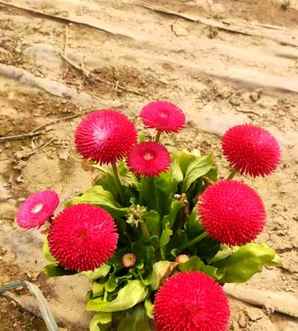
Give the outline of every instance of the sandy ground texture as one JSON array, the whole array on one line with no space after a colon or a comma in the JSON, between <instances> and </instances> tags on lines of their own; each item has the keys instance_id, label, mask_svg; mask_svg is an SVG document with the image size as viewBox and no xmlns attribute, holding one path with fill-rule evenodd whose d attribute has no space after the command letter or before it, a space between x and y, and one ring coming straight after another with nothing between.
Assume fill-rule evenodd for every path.
<instances>
[{"instance_id":1,"label":"sandy ground texture","mask_svg":"<svg viewBox=\"0 0 298 331\"><path fill-rule=\"evenodd\" d=\"M89 316L84 311L84 294L88 285L85 280L77 277L70 279L46 280L40 271L44 263L40 250L42 236L38 233L22 233L14 226L14 217L17 206L30 192L50 187L58 191L63 200L87 188L96 174L81 169L81 161L73 147L73 130L83 113L101 107L118 107L134 119L141 106L150 100L162 98L171 100L187 111L188 123L182 135L168 138L168 144L214 152L223 168L223 176L227 170L227 163L221 158L219 139L226 129L235 124L249 122L265 127L277 136L282 146L283 159L280 167L272 177L264 179L244 180L255 186L265 201L268 212L267 229L258 240L266 241L276 249L283 261L283 267L265 270L249 282L250 288L298 296L298 210L297 203L298 155L298 1L271 0L196 0L192 1L92 0L0 0L0 263L0 284L17 279L26 279L39 284L66 330L87 330ZM231 299L232 315L231 330L266 331L298 331L297 320ZM0 331L44 330L42 322L10 300L0 296ZM24 306L32 308L32 302L24 291L15 296ZM24 138L9 139L4 137L26 133Z\"/></svg>"}]
</instances>

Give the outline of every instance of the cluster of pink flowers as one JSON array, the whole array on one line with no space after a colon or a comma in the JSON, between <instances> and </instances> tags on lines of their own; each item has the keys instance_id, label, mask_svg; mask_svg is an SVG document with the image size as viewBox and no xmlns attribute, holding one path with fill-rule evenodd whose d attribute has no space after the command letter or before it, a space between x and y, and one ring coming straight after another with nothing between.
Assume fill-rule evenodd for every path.
<instances>
[{"instance_id":1,"label":"cluster of pink flowers","mask_svg":"<svg viewBox=\"0 0 298 331\"><path fill-rule=\"evenodd\" d=\"M167 148L158 141L161 133L177 132L185 126L185 114L177 106L165 101L154 101L145 106L140 113L140 117L146 127L156 129L157 140L137 143L137 131L132 121L120 112L110 109L92 112L81 121L75 132L75 142L78 152L85 158L104 164L115 164L122 159L126 159L128 168L138 176L155 177L169 169L171 161ZM85 204L80 204L66 208L60 214L52 218L60 200L54 191L45 191L33 194L21 205L16 220L18 225L25 229L38 228L50 219L50 225L48 239L51 253L64 268L79 271L93 270L108 261L116 251L118 238L117 227L111 215L103 209ZM228 303L221 287L208 276L198 272L176 274L169 278L157 293L155 303L155 323L157 331L179 331L183 330L196 331L205 330L206 323L212 322L207 329L211 331L224 331L228 329L229 313ZM200 197L197 206L198 215L205 230L211 238L228 245L240 245L253 241L264 228L266 216L264 205L258 193L246 184L235 180L221 180L207 188ZM267 131L249 124L234 127L227 131L222 140L223 152L234 171L255 177L268 175L275 170L280 160L280 148L275 138Z\"/></svg>"}]
</instances>

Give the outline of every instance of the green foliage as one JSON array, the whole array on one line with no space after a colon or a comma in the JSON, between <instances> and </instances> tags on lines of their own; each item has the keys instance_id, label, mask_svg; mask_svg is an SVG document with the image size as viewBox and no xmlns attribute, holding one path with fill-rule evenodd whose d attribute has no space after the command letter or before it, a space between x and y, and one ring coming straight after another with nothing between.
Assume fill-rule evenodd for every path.
<instances>
[{"instance_id":1,"label":"green foliage","mask_svg":"<svg viewBox=\"0 0 298 331\"><path fill-rule=\"evenodd\" d=\"M190 152L186 150L181 150L183 151L176 151L173 155L173 163L172 163L174 168L178 168L180 169L175 171L181 172L180 173L180 177L182 173L182 177L180 181L182 181L190 164L198 158L200 157L200 155L199 151L195 150L191 152Z\"/></svg>"},{"instance_id":2,"label":"green foliage","mask_svg":"<svg viewBox=\"0 0 298 331\"><path fill-rule=\"evenodd\" d=\"M105 298L98 298L89 300L86 307L87 311L108 312L114 312L127 310L133 307L139 303L144 301L148 293L148 291L142 283L141 281L137 280L132 280L127 282L127 285L120 289L115 299L110 301L105 300Z\"/></svg>"},{"instance_id":3,"label":"green foliage","mask_svg":"<svg viewBox=\"0 0 298 331\"><path fill-rule=\"evenodd\" d=\"M96 313L91 320L89 326L89 330L92 331L103 331L107 330L107 327L111 324L112 320L112 315L111 313L107 313L99 312L100 313Z\"/></svg>"},{"instance_id":4,"label":"green foliage","mask_svg":"<svg viewBox=\"0 0 298 331\"><path fill-rule=\"evenodd\" d=\"M105 209L112 214L117 224L119 238L117 251L109 261L95 270L81 273L87 277L91 283L86 310L96 312L90 323L90 331L105 331L109 330L126 331L153 331L151 320L153 316L153 302L154 295L166 278L176 271L199 271L207 274L219 283L234 282L245 282L264 267L278 264L279 260L275 252L265 244L250 243L241 247L230 248L222 245L208 236L204 231L197 213L197 198L209 185L218 180L218 171L211 154L202 156L198 151L191 152L184 150L172 153L172 164L168 171L156 177L139 177L130 172L125 162L119 162L118 169L121 187L111 167L103 166L96 166L100 173L93 186L83 194L68 201L66 206L82 203L88 203ZM49 265L44 269L49 277L75 274L74 272L63 269L51 254L46 239L42 250ZM123 265L122 258L125 253L135 254L136 260L135 265ZM190 258L187 262L178 264L175 260L179 254L187 254Z\"/></svg>"},{"instance_id":5,"label":"green foliage","mask_svg":"<svg viewBox=\"0 0 298 331\"><path fill-rule=\"evenodd\" d=\"M261 271L264 266L269 266L278 265L280 261L279 258L274 250L265 244L250 243L240 247L234 252L229 256L218 261L213 263L223 275L221 280L223 283L240 282L244 282L248 280L255 274Z\"/></svg>"},{"instance_id":6,"label":"green foliage","mask_svg":"<svg viewBox=\"0 0 298 331\"><path fill-rule=\"evenodd\" d=\"M161 228L160 215L157 211L153 210L149 210L151 211L147 211L143 216L143 220L146 225L151 236L155 236L159 237L160 236Z\"/></svg>"},{"instance_id":7,"label":"green foliage","mask_svg":"<svg viewBox=\"0 0 298 331\"><path fill-rule=\"evenodd\" d=\"M44 269L45 274L50 278L51 277L65 276L70 275L76 274L77 272L64 269L64 268L56 264L48 264Z\"/></svg>"},{"instance_id":8,"label":"green foliage","mask_svg":"<svg viewBox=\"0 0 298 331\"><path fill-rule=\"evenodd\" d=\"M68 201L66 205L72 205L76 204L85 203L99 206L105 209L109 212L115 217L122 217L126 215L128 210L120 206L118 202L114 198L112 193L106 190L100 185L94 186L83 194Z\"/></svg>"},{"instance_id":9,"label":"green foliage","mask_svg":"<svg viewBox=\"0 0 298 331\"><path fill-rule=\"evenodd\" d=\"M176 265L176 263L175 262L167 261L160 261L155 263L154 262L152 274L150 278L150 280L151 286L153 290L157 290L159 287L162 281L163 280L171 273Z\"/></svg>"},{"instance_id":10,"label":"green foliage","mask_svg":"<svg viewBox=\"0 0 298 331\"><path fill-rule=\"evenodd\" d=\"M206 155L208 156L204 156L197 158L189 164L186 170L182 191L184 192L188 191L191 186L192 185L200 178L208 174L214 167L213 161L212 159L212 155Z\"/></svg>"},{"instance_id":11,"label":"green foliage","mask_svg":"<svg viewBox=\"0 0 298 331\"><path fill-rule=\"evenodd\" d=\"M165 222L160 239L160 246L161 258L165 259L165 249L167 245L170 241L172 234L173 236L173 231L170 226L170 222L166 223Z\"/></svg>"},{"instance_id":12,"label":"green foliage","mask_svg":"<svg viewBox=\"0 0 298 331\"><path fill-rule=\"evenodd\" d=\"M118 319L120 320L116 329L118 331L153 331L150 320L148 318L144 309L145 308L140 305L139 305L133 309L129 310L125 313L121 314L120 318Z\"/></svg>"},{"instance_id":13,"label":"green foliage","mask_svg":"<svg viewBox=\"0 0 298 331\"><path fill-rule=\"evenodd\" d=\"M106 277L109 273L111 269L111 266L107 264L105 264L100 267L94 270L95 271L90 271L82 272L82 274L86 276L88 279L92 281L97 279Z\"/></svg>"},{"instance_id":14,"label":"green foliage","mask_svg":"<svg viewBox=\"0 0 298 331\"><path fill-rule=\"evenodd\" d=\"M215 267L210 265L206 265L199 257L195 256L192 256L188 262L179 265L180 272L181 271L199 271L203 272L207 274L216 280L221 280L223 276L223 275L219 269Z\"/></svg>"},{"instance_id":15,"label":"green foliage","mask_svg":"<svg viewBox=\"0 0 298 331\"><path fill-rule=\"evenodd\" d=\"M144 303L144 306L146 314L149 317L147 318L153 319L153 312L154 306L151 301L152 300L146 299Z\"/></svg>"}]
</instances>

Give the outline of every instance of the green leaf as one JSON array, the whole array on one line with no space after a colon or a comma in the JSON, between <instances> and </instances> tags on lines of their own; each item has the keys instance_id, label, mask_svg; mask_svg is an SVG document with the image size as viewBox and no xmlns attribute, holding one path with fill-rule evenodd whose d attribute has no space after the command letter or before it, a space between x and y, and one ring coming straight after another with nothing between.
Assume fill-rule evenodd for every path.
<instances>
[{"instance_id":1,"label":"green leaf","mask_svg":"<svg viewBox=\"0 0 298 331\"><path fill-rule=\"evenodd\" d=\"M169 172L162 173L158 178L157 176L154 180L155 186L155 190L157 197L156 197L159 202L159 210L163 216L169 212L169 211L172 200L174 195L177 191L177 186L178 184L174 179L170 170Z\"/></svg>"},{"instance_id":2,"label":"green leaf","mask_svg":"<svg viewBox=\"0 0 298 331\"><path fill-rule=\"evenodd\" d=\"M161 283L173 270L177 264L175 262L167 261L161 261L154 263L151 278L151 286L153 290L157 290L159 287Z\"/></svg>"},{"instance_id":3,"label":"green leaf","mask_svg":"<svg viewBox=\"0 0 298 331\"><path fill-rule=\"evenodd\" d=\"M102 295L103 295L105 287L105 284L103 283L93 282L92 285L91 289L92 291L92 297L98 297Z\"/></svg>"},{"instance_id":4,"label":"green leaf","mask_svg":"<svg viewBox=\"0 0 298 331\"><path fill-rule=\"evenodd\" d=\"M239 248L232 247L225 245L221 245L220 249L217 253L209 262L210 264L214 264L215 265L219 262L225 259L233 254L233 251L234 253L236 248L236 250Z\"/></svg>"},{"instance_id":5,"label":"green leaf","mask_svg":"<svg viewBox=\"0 0 298 331\"><path fill-rule=\"evenodd\" d=\"M57 260L53 257L50 251L47 238L44 241L42 249L43 255L47 262L49 262L51 264L58 264Z\"/></svg>"},{"instance_id":6,"label":"green leaf","mask_svg":"<svg viewBox=\"0 0 298 331\"><path fill-rule=\"evenodd\" d=\"M146 212L145 213L143 216L143 220L146 224L149 232L151 236L157 235L155 236L160 236L161 229L160 220L160 215L157 211L151 210Z\"/></svg>"},{"instance_id":7,"label":"green leaf","mask_svg":"<svg viewBox=\"0 0 298 331\"><path fill-rule=\"evenodd\" d=\"M223 275L219 272L217 268L213 266L207 265L198 257L196 256L192 256L188 262L181 264L179 264L179 269L184 272L189 271L201 271L207 274L212 277L216 280L220 280L221 279Z\"/></svg>"},{"instance_id":8,"label":"green leaf","mask_svg":"<svg viewBox=\"0 0 298 331\"><path fill-rule=\"evenodd\" d=\"M280 262L278 257L275 251L266 244L261 244L251 243L238 248L231 256L230 256L215 263L214 264L219 270L224 275L221 281L229 283L233 282L245 282L249 279L255 274L262 271L263 266L269 266L276 265Z\"/></svg>"},{"instance_id":9,"label":"green leaf","mask_svg":"<svg viewBox=\"0 0 298 331\"><path fill-rule=\"evenodd\" d=\"M209 237L206 237L194 246L196 254L197 255L203 260L209 263L210 260L216 255L220 248L220 243L217 241Z\"/></svg>"},{"instance_id":10,"label":"green leaf","mask_svg":"<svg viewBox=\"0 0 298 331\"><path fill-rule=\"evenodd\" d=\"M97 185L95 186L94 186L88 190L82 195L74 198L68 201L66 205L72 205L76 204L85 203L95 205L97 205L109 211L112 215L116 217L120 217L125 216L127 212L127 208L122 208L114 199L113 194L106 190L102 187L103 186Z\"/></svg>"},{"instance_id":11,"label":"green leaf","mask_svg":"<svg viewBox=\"0 0 298 331\"><path fill-rule=\"evenodd\" d=\"M44 271L48 277L54 277L63 276L72 275L77 273L78 272L74 271L67 270L60 266L56 264L48 264L44 269Z\"/></svg>"},{"instance_id":12,"label":"green leaf","mask_svg":"<svg viewBox=\"0 0 298 331\"><path fill-rule=\"evenodd\" d=\"M101 313L96 313L91 320L89 326L89 331L101 331L106 330L105 326L106 326L112 322L112 314L110 313L105 313L99 312ZM100 328L103 326L104 326L104 328Z\"/></svg>"},{"instance_id":13,"label":"green leaf","mask_svg":"<svg viewBox=\"0 0 298 331\"><path fill-rule=\"evenodd\" d=\"M190 239L192 239L199 235L199 234L203 232L203 228L198 219L197 207L194 207L190 215L187 217L185 227L187 231L187 233Z\"/></svg>"},{"instance_id":14,"label":"green leaf","mask_svg":"<svg viewBox=\"0 0 298 331\"><path fill-rule=\"evenodd\" d=\"M109 312L113 312L126 310L131 308L141 302L146 298L148 291L144 286L141 281L137 280L128 281L127 285L120 289L117 296L114 300L110 301L105 301L104 299L100 298L93 299L88 302L86 307L87 311Z\"/></svg>"},{"instance_id":15,"label":"green leaf","mask_svg":"<svg viewBox=\"0 0 298 331\"><path fill-rule=\"evenodd\" d=\"M184 206L182 202L175 199L171 201L170 211L168 215L164 216L163 220L163 224L167 224L168 223L171 228L175 223L177 216L178 215L180 211Z\"/></svg>"},{"instance_id":16,"label":"green leaf","mask_svg":"<svg viewBox=\"0 0 298 331\"><path fill-rule=\"evenodd\" d=\"M116 330L119 331L154 331L151 327L150 321L146 315L144 309L145 308L140 305L125 313L123 317L122 317Z\"/></svg>"},{"instance_id":17,"label":"green leaf","mask_svg":"<svg viewBox=\"0 0 298 331\"><path fill-rule=\"evenodd\" d=\"M150 177L142 177L137 187L138 191L139 191L140 201L139 200L140 205L146 206L149 209L158 209L159 202L157 197L155 183L154 178Z\"/></svg>"},{"instance_id":18,"label":"green leaf","mask_svg":"<svg viewBox=\"0 0 298 331\"><path fill-rule=\"evenodd\" d=\"M171 165L171 172L174 180L178 183L182 182L184 177L184 175L177 160L173 160L172 164Z\"/></svg>"},{"instance_id":19,"label":"green leaf","mask_svg":"<svg viewBox=\"0 0 298 331\"><path fill-rule=\"evenodd\" d=\"M162 233L160 239L160 249L162 257L163 258L165 258L165 247L170 241L171 237L173 234L173 232L171 228L169 223L165 223L164 226L164 230L163 228Z\"/></svg>"},{"instance_id":20,"label":"green leaf","mask_svg":"<svg viewBox=\"0 0 298 331\"><path fill-rule=\"evenodd\" d=\"M214 166L213 161L211 153L210 155L200 157L190 163L186 171L186 172L183 185L183 192L186 192L194 182L195 182L201 177L207 174Z\"/></svg>"},{"instance_id":21,"label":"green leaf","mask_svg":"<svg viewBox=\"0 0 298 331\"><path fill-rule=\"evenodd\" d=\"M118 285L117 278L115 274L112 274L108 280L105 285L105 289L106 291L111 293L115 291Z\"/></svg>"},{"instance_id":22,"label":"green leaf","mask_svg":"<svg viewBox=\"0 0 298 331\"><path fill-rule=\"evenodd\" d=\"M181 171L183 176L186 174L186 171L191 162L192 162L197 158L201 155L200 154L199 151L195 150L192 152L190 152L186 150L181 150L183 151L177 151L177 152L173 154L173 163L176 163L179 167Z\"/></svg>"},{"instance_id":23,"label":"green leaf","mask_svg":"<svg viewBox=\"0 0 298 331\"><path fill-rule=\"evenodd\" d=\"M154 306L151 301L150 299L146 299L144 303L144 307L146 312L146 315L149 317L147 318L153 319L153 312Z\"/></svg>"},{"instance_id":24,"label":"green leaf","mask_svg":"<svg viewBox=\"0 0 298 331\"><path fill-rule=\"evenodd\" d=\"M110 271L111 270L111 266L107 264L105 264L100 267L96 269L93 271L86 271L81 273L86 276L89 280L93 281L97 279L106 277Z\"/></svg>"},{"instance_id":25,"label":"green leaf","mask_svg":"<svg viewBox=\"0 0 298 331\"><path fill-rule=\"evenodd\" d=\"M114 199L118 196L119 190L118 185L115 179L114 174L111 167L106 165L104 166L96 165L95 168L100 172L99 176L95 179L95 184L98 185L102 186L104 190L108 191L112 194Z\"/></svg>"},{"instance_id":26,"label":"green leaf","mask_svg":"<svg viewBox=\"0 0 298 331\"><path fill-rule=\"evenodd\" d=\"M129 170L125 161L122 161L118 162L118 169L121 182L123 186L134 186L136 187L138 183L138 180L134 173Z\"/></svg>"}]
</instances>

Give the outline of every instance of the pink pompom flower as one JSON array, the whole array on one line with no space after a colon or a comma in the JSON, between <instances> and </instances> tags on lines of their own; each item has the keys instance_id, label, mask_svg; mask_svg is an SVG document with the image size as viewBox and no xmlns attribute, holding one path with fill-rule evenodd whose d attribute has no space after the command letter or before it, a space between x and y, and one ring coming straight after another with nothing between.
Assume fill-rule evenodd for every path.
<instances>
[{"instance_id":1,"label":"pink pompom flower","mask_svg":"<svg viewBox=\"0 0 298 331\"><path fill-rule=\"evenodd\" d=\"M51 225L48 236L49 247L51 253L64 268L76 271L84 271L93 270L108 261L112 256L117 248L118 234L116 230L116 226L111 215L103 209L87 204L78 204L64 209L56 218Z\"/></svg>"},{"instance_id":2,"label":"pink pompom flower","mask_svg":"<svg viewBox=\"0 0 298 331\"><path fill-rule=\"evenodd\" d=\"M211 186L206 189L199 199L198 210L204 228L211 238L228 245L241 245L249 242L255 239L259 233L263 230L265 224L266 214L264 205L262 200L255 190L243 183L233 180L222 180Z\"/></svg>"},{"instance_id":3,"label":"pink pompom flower","mask_svg":"<svg viewBox=\"0 0 298 331\"><path fill-rule=\"evenodd\" d=\"M140 114L140 116L145 126L150 128L154 128L162 132L178 132L184 127L185 123L185 116L182 110L175 105L169 102L165 101L154 101L144 106Z\"/></svg>"},{"instance_id":4,"label":"pink pompom flower","mask_svg":"<svg viewBox=\"0 0 298 331\"><path fill-rule=\"evenodd\" d=\"M18 226L24 229L29 229L38 228L44 224L53 214L59 203L59 198L56 192L49 190L37 192L30 195L21 205L18 210L16 217L16 222Z\"/></svg>"},{"instance_id":5,"label":"pink pompom flower","mask_svg":"<svg viewBox=\"0 0 298 331\"><path fill-rule=\"evenodd\" d=\"M218 284L210 277L203 273L199 272L180 272L169 278L159 290L156 295L154 307L154 320L157 331L201 331L205 330L212 331L227 331L229 327L229 322L230 312L227 298L224 293L222 287Z\"/></svg>"},{"instance_id":6,"label":"pink pompom flower","mask_svg":"<svg viewBox=\"0 0 298 331\"><path fill-rule=\"evenodd\" d=\"M129 154L127 162L129 167L132 171L138 175L149 176L147 177L157 176L161 173L168 170L170 163L170 157L169 153L165 147L161 144L154 142L144 142L134 146L134 147Z\"/></svg>"},{"instance_id":7,"label":"pink pompom flower","mask_svg":"<svg viewBox=\"0 0 298 331\"><path fill-rule=\"evenodd\" d=\"M247 174L254 177L259 176L265 176L271 174L277 167L280 161L281 156L280 147L276 139L267 131L261 128L248 124L234 126L226 132L223 137L222 142L223 153L234 169L238 171L242 174Z\"/></svg>"},{"instance_id":8,"label":"pink pompom flower","mask_svg":"<svg viewBox=\"0 0 298 331\"><path fill-rule=\"evenodd\" d=\"M124 158L136 142L137 138L137 133L134 124L123 114L117 111L109 109L105 109L90 113L81 121L75 132L75 142L77 150L83 157L97 161L103 164L111 164L115 163L120 159Z\"/></svg>"}]
</instances>

